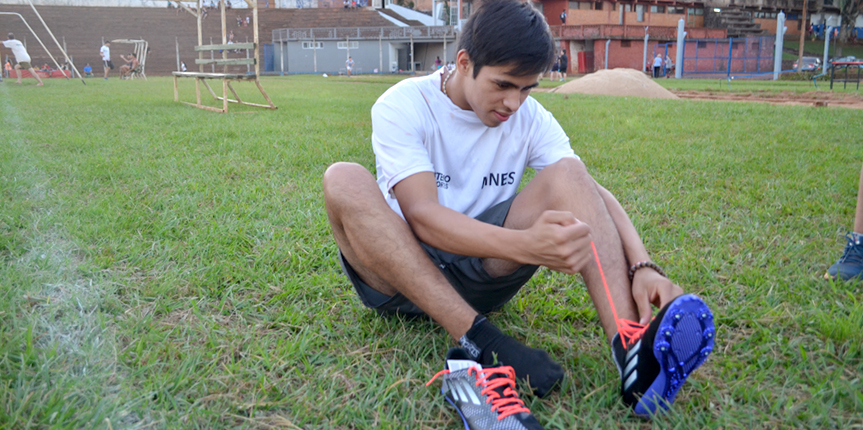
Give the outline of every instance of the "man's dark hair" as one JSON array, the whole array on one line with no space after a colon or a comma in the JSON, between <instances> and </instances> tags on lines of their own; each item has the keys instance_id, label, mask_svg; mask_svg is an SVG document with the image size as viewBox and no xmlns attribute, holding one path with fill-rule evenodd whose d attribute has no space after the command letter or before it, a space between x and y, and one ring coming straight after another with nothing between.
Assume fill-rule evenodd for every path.
<instances>
[{"instance_id":1,"label":"man's dark hair","mask_svg":"<svg viewBox=\"0 0 863 430\"><path fill-rule=\"evenodd\" d=\"M482 4L470 17L463 28L458 43L458 50L466 50L474 66L473 74L475 79L483 66L513 66L509 73L514 76L524 76L543 73L548 70L554 58L554 42L549 28L543 16L527 3L522 3L516 0L485 0Z\"/></svg>"},{"instance_id":2,"label":"man's dark hair","mask_svg":"<svg viewBox=\"0 0 863 430\"><path fill-rule=\"evenodd\" d=\"M10 32L7 34L7 38L10 40L14 39L14 34L11 32Z\"/></svg>"}]
</instances>

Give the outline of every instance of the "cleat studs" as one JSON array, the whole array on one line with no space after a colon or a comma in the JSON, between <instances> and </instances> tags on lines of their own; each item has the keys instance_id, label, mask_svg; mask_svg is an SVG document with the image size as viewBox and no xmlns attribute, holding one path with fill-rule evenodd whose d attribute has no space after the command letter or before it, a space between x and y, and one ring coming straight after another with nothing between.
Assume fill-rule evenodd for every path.
<instances>
[{"instance_id":1,"label":"cleat studs","mask_svg":"<svg viewBox=\"0 0 863 430\"><path fill-rule=\"evenodd\" d=\"M676 320L680 320L682 317L682 315L680 314L675 314L674 317Z\"/></svg>"}]
</instances>

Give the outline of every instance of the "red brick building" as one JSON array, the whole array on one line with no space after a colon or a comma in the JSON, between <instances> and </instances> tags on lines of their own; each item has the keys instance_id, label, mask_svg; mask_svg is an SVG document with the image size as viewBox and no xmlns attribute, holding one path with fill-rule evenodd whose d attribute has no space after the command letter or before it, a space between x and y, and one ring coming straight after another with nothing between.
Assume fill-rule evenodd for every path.
<instances>
[{"instance_id":1,"label":"red brick building","mask_svg":"<svg viewBox=\"0 0 863 430\"><path fill-rule=\"evenodd\" d=\"M568 70L572 73L588 73L600 69L622 67L644 70L644 42L645 30L649 36L647 55L651 57L656 45L675 41L678 21L684 19L687 38L723 38L727 35L725 29L709 29L704 27L704 2L655 1L647 2L602 1L536 0L532 3L542 11L562 49L566 50L569 61ZM562 22L560 14L566 11L566 23ZM608 59L606 64L606 46L608 46Z\"/></svg>"}]
</instances>

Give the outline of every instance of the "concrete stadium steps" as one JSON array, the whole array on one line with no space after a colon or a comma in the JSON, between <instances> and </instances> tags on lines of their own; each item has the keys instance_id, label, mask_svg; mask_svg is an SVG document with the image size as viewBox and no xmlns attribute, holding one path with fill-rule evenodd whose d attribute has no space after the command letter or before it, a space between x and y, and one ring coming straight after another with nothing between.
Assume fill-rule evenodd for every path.
<instances>
[{"instance_id":1,"label":"concrete stadium steps","mask_svg":"<svg viewBox=\"0 0 863 430\"><path fill-rule=\"evenodd\" d=\"M729 9L722 9L720 16L723 27L727 29L729 37L761 36L767 34L766 30L762 30L760 25L754 22L751 12L741 10Z\"/></svg>"},{"instance_id":2,"label":"concrete stadium steps","mask_svg":"<svg viewBox=\"0 0 863 430\"><path fill-rule=\"evenodd\" d=\"M180 57L190 71L198 70L194 63L197 54L193 48L198 44L196 19L184 10L155 8L42 6L37 9L60 43L65 39L68 52L81 72L86 63L90 63L96 76L101 76L102 70L99 49L103 40L126 39L147 39L151 51L147 58L146 71L148 76L168 75L176 69L176 52L175 39L179 43ZM372 9L347 10L334 8L313 9L259 9L260 43L272 43L272 30L280 28L392 26L392 24ZM5 32L13 31L20 40L26 41L33 64L37 67L45 63L55 67L29 31L17 17L0 14L0 26ZM21 13L53 55L62 63L62 55L29 6L13 5L0 5L0 11ZM253 39L253 26L237 27L236 17L251 16L251 9L233 9L226 12L226 31L234 31L235 43ZM203 23L203 43L208 44L211 36L214 43L221 43L221 25L218 8L209 12ZM131 52L132 45L112 44L112 59L116 67L111 76L116 77L122 62L118 55ZM228 66L228 73L245 73L246 66ZM0 48L3 59L12 55L10 49ZM245 58L245 53L231 53L228 58ZM204 66L205 71L212 71L211 66ZM204 53L206 59L210 54Z\"/></svg>"}]
</instances>

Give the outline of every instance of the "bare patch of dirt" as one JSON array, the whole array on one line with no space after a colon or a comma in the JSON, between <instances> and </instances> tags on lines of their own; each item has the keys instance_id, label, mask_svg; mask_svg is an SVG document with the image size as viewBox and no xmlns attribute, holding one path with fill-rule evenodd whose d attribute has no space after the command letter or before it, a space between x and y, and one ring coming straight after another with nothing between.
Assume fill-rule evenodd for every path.
<instances>
[{"instance_id":1,"label":"bare patch of dirt","mask_svg":"<svg viewBox=\"0 0 863 430\"><path fill-rule=\"evenodd\" d=\"M681 99L732 101L768 103L778 105L794 105L820 107L842 107L863 110L863 96L853 94L822 91L812 91L803 93L791 92L769 92L735 93L687 90L689 91L671 91Z\"/></svg>"}]
</instances>

